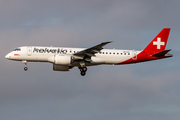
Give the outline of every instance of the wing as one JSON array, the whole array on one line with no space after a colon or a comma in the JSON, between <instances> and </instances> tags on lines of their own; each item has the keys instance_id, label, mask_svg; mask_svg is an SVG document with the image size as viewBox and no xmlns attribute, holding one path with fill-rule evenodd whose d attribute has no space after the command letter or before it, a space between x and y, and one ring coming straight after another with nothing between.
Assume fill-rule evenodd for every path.
<instances>
[{"instance_id":1,"label":"wing","mask_svg":"<svg viewBox=\"0 0 180 120\"><path fill-rule=\"evenodd\" d=\"M103 46L105 46L107 44L113 42L111 41L107 41L109 42L104 42L95 46L92 47L78 52L73 54L73 56L79 58L79 59L83 59L85 56L90 57L95 56L95 54L100 52L103 48Z\"/></svg>"}]
</instances>

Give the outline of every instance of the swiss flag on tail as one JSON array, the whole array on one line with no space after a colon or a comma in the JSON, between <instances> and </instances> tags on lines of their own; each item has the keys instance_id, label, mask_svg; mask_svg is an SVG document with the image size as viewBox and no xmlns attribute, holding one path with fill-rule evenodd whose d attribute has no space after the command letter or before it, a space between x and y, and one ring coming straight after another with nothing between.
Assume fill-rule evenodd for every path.
<instances>
[{"instance_id":1,"label":"swiss flag on tail","mask_svg":"<svg viewBox=\"0 0 180 120\"><path fill-rule=\"evenodd\" d=\"M167 42L170 31L170 28L164 28L150 43L145 49L135 56L136 59L134 59L134 57L131 58L120 63L118 64L126 64L135 63L147 61L153 60L166 58L168 57L172 57L172 55L168 54L167 53L171 50L165 50L165 49Z\"/></svg>"},{"instance_id":2,"label":"swiss flag on tail","mask_svg":"<svg viewBox=\"0 0 180 120\"><path fill-rule=\"evenodd\" d=\"M145 51L149 53L153 53L154 54L162 51L165 50L166 45L170 31L170 28L164 28L151 42L143 51Z\"/></svg>"}]
</instances>

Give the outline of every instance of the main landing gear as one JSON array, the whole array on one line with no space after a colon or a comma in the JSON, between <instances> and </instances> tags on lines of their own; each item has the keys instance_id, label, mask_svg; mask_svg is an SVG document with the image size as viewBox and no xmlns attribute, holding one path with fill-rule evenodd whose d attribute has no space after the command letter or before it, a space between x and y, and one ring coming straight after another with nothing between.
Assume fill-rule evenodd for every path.
<instances>
[{"instance_id":1,"label":"main landing gear","mask_svg":"<svg viewBox=\"0 0 180 120\"><path fill-rule=\"evenodd\" d=\"M83 61L81 61L79 62L80 66L79 68L81 73L79 73L83 76L85 76L87 69L87 67L85 67L85 62Z\"/></svg>"},{"instance_id":2,"label":"main landing gear","mask_svg":"<svg viewBox=\"0 0 180 120\"><path fill-rule=\"evenodd\" d=\"M85 76L87 69L87 67L79 67L81 73L79 73L83 76Z\"/></svg>"},{"instance_id":3,"label":"main landing gear","mask_svg":"<svg viewBox=\"0 0 180 120\"><path fill-rule=\"evenodd\" d=\"M23 61L21 62L25 64L24 71L27 71L28 69L27 65L27 61Z\"/></svg>"}]
</instances>

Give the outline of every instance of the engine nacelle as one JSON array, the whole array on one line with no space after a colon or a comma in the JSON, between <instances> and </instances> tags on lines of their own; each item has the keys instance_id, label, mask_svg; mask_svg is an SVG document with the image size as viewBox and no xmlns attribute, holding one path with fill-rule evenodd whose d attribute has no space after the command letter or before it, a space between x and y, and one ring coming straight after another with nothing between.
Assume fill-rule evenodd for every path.
<instances>
[{"instance_id":1,"label":"engine nacelle","mask_svg":"<svg viewBox=\"0 0 180 120\"><path fill-rule=\"evenodd\" d=\"M57 65L53 64L53 70L56 71L69 71L69 66L61 65Z\"/></svg>"},{"instance_id":2,"label":"engine nacelle","mask_svg":"<svg viewBox=\"0 0 180 120\"><path fill-rule=\"evenodd\" d=\"M63 56L59 55L55 55L50 57L49 56L48 61L57 65L70 65L72 60L72 57L70 56L65 55Z\"/></svg>"},{"instance_id":3,"label":"engine nacelle","mask_svg":"<svg viewBox=\"0 0 180 120\"><path fill-rule=\"evenodd\" d=\"M95 57L91 57L92 63L101 64L105 63L104 59L102 59Z\"/></svg>"}]
</instances>

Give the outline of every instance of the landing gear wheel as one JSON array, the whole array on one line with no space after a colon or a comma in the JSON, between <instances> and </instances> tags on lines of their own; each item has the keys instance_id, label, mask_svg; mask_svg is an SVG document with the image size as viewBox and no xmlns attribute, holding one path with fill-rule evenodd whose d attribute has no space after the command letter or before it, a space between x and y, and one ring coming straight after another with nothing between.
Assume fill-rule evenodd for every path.
<instances>
[{"instance_id":1,"label":"landing gear wheel","mask_svg":"<svg viewBox=\"0 0 180 120\"><path fill-rule=\"evenodd\" d=\"M80 69L81 73L83 70L81 67Z\"/></svg>"},{"instance_id":2,"label":"landing gear wheel","mask_svg":"<svg viewBox=\"0 0 180 120\"><path fill-rule=\"evenodd\" d=\"M82 76L85 76L87 69L87 67L83 66L81 67L79 67L80 73Z\"/></svg>"},{"instance_id":3,"label":"landing gear wheel","mask_svg":"<svg viewBox=\"0 0 180 120\"><path fill-rule=\"evenodd\" d=\"M87 71L87 67L79 67L80 71L85 71L86 72Z\"/></svg>"},{"instance_id":4,"label":"landing gear wheel","mask_svg":"<svg viewBox=\"0 0 180 120\"><path fill-rule=\"evenodd\" d=\"M83 67L82 69L83 71L87 71L87 67Z\"/></svg>"},{"instance_id":5,"label":"landing gear wheel","mask_svg":"<svg viewBox=\"0 0 180 120\"><path fill-rule=\"evenodd\" d=\"M26 67L24 67L24 70L27 71L29 69Z\"/></svg>"},{"instance_id":6,"label":"landing gear wheel","mask_svg":"<svg viewBox=\"0 0 180 120\"><path fill-rule=\"evenodd\" d=\"M85 71L81 71L81 75L83 76L87 73Z\"/></svg>"}]
</instances>

